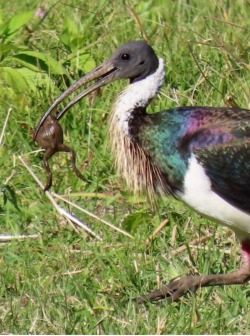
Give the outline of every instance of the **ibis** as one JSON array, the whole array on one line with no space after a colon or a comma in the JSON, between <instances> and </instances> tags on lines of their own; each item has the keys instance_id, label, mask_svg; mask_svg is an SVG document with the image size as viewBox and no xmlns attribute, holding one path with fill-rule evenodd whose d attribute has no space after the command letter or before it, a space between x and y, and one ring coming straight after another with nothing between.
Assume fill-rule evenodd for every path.
<instances>
[{"instance_id":1,"label":"ibis","mask_svg":"<svg viewBox=\"0 0 250 336\"><path fill-rule=\"evenodd\" d=\"M86 84L95 81L73 98L59 114L58 119L69 109L81 99L101 86L119 79L129 79L130 83L118 97L112 110L109 121L109 130L112 149L118 172L125 180L130 189L135 192L146 192L151 201L157 194L161 197L172 195L199 213L233 230L241 243L242 255L242 265L238 270L227 274L193 275L183 277L170 283L139 298L138 302L155 301L165 298L175 301L188 292L194 292L201 287L247 283L250 279L250 117L250 110L233 107L210 107L202 106L180 107L151 114L147 114L147 107L160 91L165 79L165 71L164 60L156 55L151 46L144 41L131 41L119 47L109 59L71 85L51 106L42 118L36 130L36 134L51 113L61 102L75 91Z\"/></svg>"}]
</instances>

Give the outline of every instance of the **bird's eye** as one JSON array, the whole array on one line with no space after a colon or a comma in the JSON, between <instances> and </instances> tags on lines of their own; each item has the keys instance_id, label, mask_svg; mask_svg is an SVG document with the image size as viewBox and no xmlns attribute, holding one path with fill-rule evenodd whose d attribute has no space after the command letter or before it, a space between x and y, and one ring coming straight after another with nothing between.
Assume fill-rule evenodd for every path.
<instances>
[{"instance_id":1,"label":"bird's eye","mask_svg":"<svg viewBox=\"0 0 250 336\"><path fill-rule=\"evenodd\" d=\"M121 59L125 61L128 61L130 59L130 55L127 53L125 53L121 55Z\"/></svg>"}]
</instances>

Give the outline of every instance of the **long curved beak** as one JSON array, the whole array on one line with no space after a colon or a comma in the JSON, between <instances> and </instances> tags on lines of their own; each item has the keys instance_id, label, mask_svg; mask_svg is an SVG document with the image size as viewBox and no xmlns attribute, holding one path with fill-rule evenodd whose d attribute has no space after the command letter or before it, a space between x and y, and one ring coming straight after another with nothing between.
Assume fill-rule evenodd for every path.
<instances>
[{"instance_id":1,"label":"long curved beak","mask_svg":"<svg viewBox=\"0 0 250 336\"><path fill-rule=\"evenodd\" d=\"M119 69L114 66L109 60L88 73L70 86L69 88L64 91L60 97L56 99L43 116L40 121L37 127L34 136L35 140L39 131L45 120L58 105L62 102L69 96L84 85L92 81L98 79L95 83L88 88L83 91L72 100L57 116L58 121L63 115L68 110L80 100L86 96L93 91L102 86L113 81L115 74Z\"/></svg>"}]
</instances>

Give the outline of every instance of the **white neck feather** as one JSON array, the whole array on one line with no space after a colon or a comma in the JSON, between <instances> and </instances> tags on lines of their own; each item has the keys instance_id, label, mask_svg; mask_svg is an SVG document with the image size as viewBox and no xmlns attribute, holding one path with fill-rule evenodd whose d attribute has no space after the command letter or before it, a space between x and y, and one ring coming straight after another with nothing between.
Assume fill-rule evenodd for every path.
<instances>
[{"instance_id":1,"label":"white neck feather","mask_svg":"<svg viewBox=\"0 0 250 336\"><path fill-rule=\"evenodd\" d=\"M165 73L164 61L160 57L158 69L154 73L142 80L131 84L120 94L114 106L110 121L110 136L113 154L115 158L118 171L118 173L124 177L128 186L136 193L146 189L151 198L154 192L153 179L153 175L158 174L151 165L142 149L135 143L133 141L129 132L129 121L133 115L135 108L140 107L146 107L157 94L160 90L163 83L164 83Z\"/></svg>"},{"instance_id":2,"label":"white neck feather","mask_svg":"<svg viewBox=\"0 0 250 336\"><path fill-rule=\"evenodd\" d=\"M128 123L133 111L137 107L146 107L155 96L156 96L164 82L165 76L165 72L164 61L160 57L158 69L154 73L142 80L131 84L121 93L115 103L113 108L113 112L111 122L116 129L120 129L124 135L129 136Z\"/></svg>"}]
</instances>

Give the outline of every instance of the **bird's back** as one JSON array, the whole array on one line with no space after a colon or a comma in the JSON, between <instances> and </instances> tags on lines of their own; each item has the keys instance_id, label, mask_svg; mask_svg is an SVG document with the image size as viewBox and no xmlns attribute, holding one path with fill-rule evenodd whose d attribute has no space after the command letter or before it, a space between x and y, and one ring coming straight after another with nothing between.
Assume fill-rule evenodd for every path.
<instances>
[{"instance_id":1,"label":"bird's back","mask_svg":"<svg viewBox=\"0 0 250 336\"><path fill-rule=\"evenodd\" d=\"M191 160L195 160L198 166L203 170L205 182L199 182L201 191L206 181L210 187L211 191L228 204L250 215L250 176L250 111L236 108L185 107L166 111L151 115L144 115L138 123L138 130L134 132L140 146L150 158L151 162L161 171L174 194L181 198L199 211L193 202L184 196L187 192L186 177L190 175ZM249 221L249 233L250 231L250 219Z\"/></svg>"}]
</instances>

